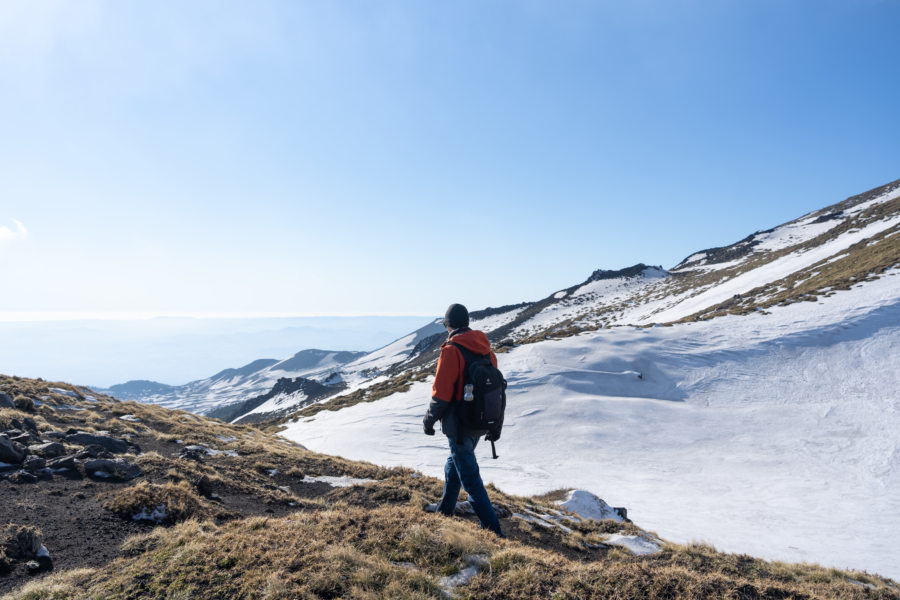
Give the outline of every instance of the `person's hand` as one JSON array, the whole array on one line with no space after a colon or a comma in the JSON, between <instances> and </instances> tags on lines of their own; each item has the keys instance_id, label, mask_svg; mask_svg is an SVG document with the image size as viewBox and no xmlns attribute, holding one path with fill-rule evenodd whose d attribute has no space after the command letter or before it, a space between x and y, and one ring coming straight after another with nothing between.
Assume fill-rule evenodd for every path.
<instances>
[{"instance_id":1,"label":"person's hand","mask_svg":"<svg viewBox=\"0 0 900 600\"><path fill-rule=\"evenodd\" d=\"M435 435L434 423L429 421L427 417L423 421L423 429L425 434L430 436Z\"/></svg>"},{"instance_id":2,"label":"person's hand","mask_svg":"<svg viewBox=\"0 0 900 600\"><path fill-rule=\"evenodd\" d=\"M500 430L496 430L494 431L490 431L486 434L484 440L490 442L492 441L497 442L500 438Z\"/></svg>"}]
</instances>

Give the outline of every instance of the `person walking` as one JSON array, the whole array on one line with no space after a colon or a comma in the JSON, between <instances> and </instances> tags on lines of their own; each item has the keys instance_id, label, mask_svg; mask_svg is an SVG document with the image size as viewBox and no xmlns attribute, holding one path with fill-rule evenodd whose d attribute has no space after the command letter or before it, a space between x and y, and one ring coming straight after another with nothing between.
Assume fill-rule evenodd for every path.
<instances>
[{"instance_id":1,"label":"person walking","mask_svg":"<svg viewBox=\"0 0 900 600\"><path fill-rule=\"evenodd\" d=\"M483 356L489 354L492 365L497 366L497 359L484 332L469 329L469 313L462 304L451 304L447 310L443 322L448 332L448 339L442 346L434 380L432 398L423 420L424 434L435 435L434 424L440 420L442 432L448 437L450 454L444 466L445 480L441 502L437 505L437 511L448 516L453 515L461 486L467 491L469 501L483 528L489 529L499 536L504 537L498 518L482 481L474 451L481 437L485 436L488 441L499 440L502 423L493 430L469 430L462 427L456 414L456 408L463 398L464 378L466 363L462 352L453 344L459 344L476 355Z\"/></svg>"}]
</instances>

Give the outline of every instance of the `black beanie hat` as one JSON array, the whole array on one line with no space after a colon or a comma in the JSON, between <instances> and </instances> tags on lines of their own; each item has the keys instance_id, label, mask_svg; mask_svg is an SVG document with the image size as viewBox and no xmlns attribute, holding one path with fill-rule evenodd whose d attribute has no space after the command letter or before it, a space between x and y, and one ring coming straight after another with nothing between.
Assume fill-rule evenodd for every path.
<instances>
[{"instance_id":1,"label":"black beanie hat","mask_svg":"<svg viewBox=\"0 0 900 600\"><path fill-rule=\"evenodd\" d=\"M453 329L457 329L463 327L467 327L469 324L469 313L465 306L455 303L449 306L445 314L443 324Z\"/></svg>"}]
</instances>

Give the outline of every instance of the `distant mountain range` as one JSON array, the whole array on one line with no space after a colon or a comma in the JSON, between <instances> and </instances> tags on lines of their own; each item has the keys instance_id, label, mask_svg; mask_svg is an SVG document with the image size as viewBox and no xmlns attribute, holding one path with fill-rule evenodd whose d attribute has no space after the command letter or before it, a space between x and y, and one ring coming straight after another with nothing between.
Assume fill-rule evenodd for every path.
<instances>
[{"instance_id":1,"label":"distant mountain range","mask_svg":"<svg viewBox=\"0 0 900 600\"><path fill-rule=\"evenodd\" d=\"M327 379L339 371L340 367L366 355L362 352L309 349L303 350L284 360L270 359L259 359L241 367L225 369L209 377L178 386L173 386L151 381L137 380L111 386L103 392L123 400L133 400L156 403L169 408L183 409L202 414L225 405L238 403L271 391L280 379L303 377Z\"/></svg>"}]
</instances>

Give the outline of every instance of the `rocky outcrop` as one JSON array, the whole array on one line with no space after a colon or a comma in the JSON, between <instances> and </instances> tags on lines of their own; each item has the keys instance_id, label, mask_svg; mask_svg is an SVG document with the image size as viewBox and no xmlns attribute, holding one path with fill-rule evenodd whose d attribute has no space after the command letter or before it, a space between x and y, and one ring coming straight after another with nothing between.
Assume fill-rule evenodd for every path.
<instances>
[{"instance_id":1,"label":"rocky outcrop","mask_svg":"<svg viewBox=\"0 0 900 600\"><path fill-rule=\"evenodd\" d=\"M38 471L46 467L46 461L44 458L36 456L27 456L23 463L23 467L26 471L33 472Z\"/></svg>"},{"instance_id":2,"label":"rocky outcrop","mask_svg":"<svg viewBox=\"0 0 900 600\"><path fill-rule=\"evenodd\" d=\"M199 494L204 497L208 497L212 495L212 483L210 479L207 475L203 474L194 482L194 486Z\"/></svg>"},{"instance_id":3,"label":"rocky outcrop","mask_svg":"<svg viewBox=\"0 0 900 600\"><path fill-rule=\"evenodd\" d=\"M0 408L10 408L15 409L16 407L12 397L5 393L0 392Z\"/></svg>"},{"instance_id":4,"label":"rocky outcrop","mask_svg":"<svg viewBox=\"0 0 900 600\"><path fill-rule=\"evenodd\" d=\"M14 400L15 407L19 410L27 412L34 412L35 408L35 403L33 399L27 396L19 395Z\"/></svg>"},{"instance_id":5,"label":"rocky outcrop","mask_svg":"<svg viewBox=\"0 0 900 600\"><path fill-rule=\"evenodd\" d=\"M28 452L33 455L40 456L46 459L56 458L65 454L65 448L62 443L54 442L49 442L47 443L32 445L28 447Z\"/></svg>"},{"instance_id":6,"label":"rocky outcrop","mask_svg":"<svg viewBox=\"0 0 900 600\"><path fill-rule=\"evenodd\" d=\"M92 444L87 446L76 454L76 458L83 460L94 458L95 459L111 459L115 455L103 447L95 444Z\"/></svg>"},{"instance_id":7,"label":"rocky outcrop","mask_svg":"<svg viewBox=\"0 0 900 600\"><path fill-rule=\"evenodd\" d=\"M21 444L10 439L10 437L5 434L0 434L0 462L11 464L20 464L23 460L25 456L25 447Z\"/></svg>"},{"instance_id":8,"label":"rocky outcrop","mask_svg":"<svg viewBox=\"0 0 900 600\"><path fill-rule=\"evenodd\" d=\"M127 481L143 475L141 468L137 465L121 459L100 459L88 460L84 465L84 469L86 474L99 477L109 477Z\"/></svg>"},{"instance_id":9,"label":"rocky outcrop","mask_svg":"<svg viewBox=\"0 0 900 600\"><path fill-rule=\"evenodd\" d=\"M131 446L127 441L109 436L103 435L93 434L85 432L77 432L66 435L65 440L69 444L85 446L96 445L117 454L128 452Z\"/></svg>"},{"instance_id":10,"label":"rocky outcrop","mask_svg":"<svg viewBox=\"0 0 900 600\"><path fill-rule=\"evenodd\" d=\"M0 533L0 556L5 556L8 568L8 562L25 561L28 572L33 574L52 569L52 562L49 551L43 544L41 531L33 527L13 524L8 524Z\"/></svg>"},{"instance_id":11,"label":"rocky outcrop","mask_svg":"<svg viewBox=\"0 0 900 600\"><path fill-rule=\"evenodd\" d=\"M51 460L46 463L46 467L53 470L62 469L77 469L79 463L75 454L62 457L56 458Z\"/></svg>"},{"instance_id":12,"label":"rocky outcrop","mask_svg":"<svg viewBox=\"0 0 900 600\"><path fill-rule=\"evenodd\" d=\"M38 477L34 474L25 470L19 470L9 475L6 479L10 482L16 484L37 483Z\"/></svg>"}]
</instances>

